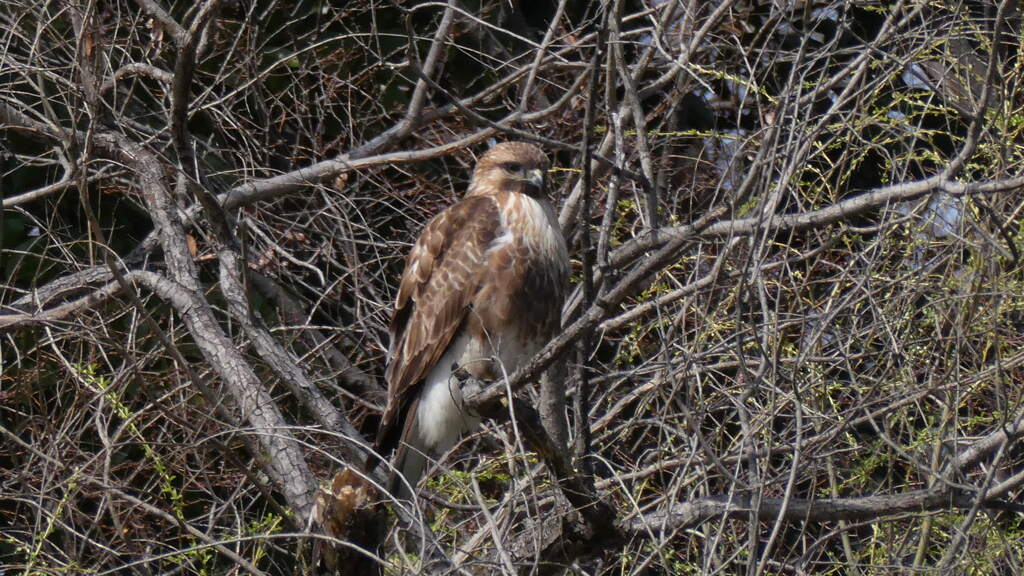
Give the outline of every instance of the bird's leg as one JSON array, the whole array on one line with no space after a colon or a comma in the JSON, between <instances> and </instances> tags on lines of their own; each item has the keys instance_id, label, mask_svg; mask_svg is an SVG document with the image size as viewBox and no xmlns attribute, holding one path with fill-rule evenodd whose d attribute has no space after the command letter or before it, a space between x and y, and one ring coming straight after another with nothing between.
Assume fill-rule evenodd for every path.
<instances>
[{"instance_id":1,"label":"bird's leg","mask_svg":"<svg viewBox=\"0 0 1024 576\"><path fill-rule=\"evenodd\" d=\"M459 366L453 363L452 368L451 378L454 379L461 392L460 404L460 409L464 408L464 399L473 396L482 390L486 383L475 376L467 370L465 366ZM479 414L471 413L470 416L479 418Z\"/></svg>"}]
</instances>

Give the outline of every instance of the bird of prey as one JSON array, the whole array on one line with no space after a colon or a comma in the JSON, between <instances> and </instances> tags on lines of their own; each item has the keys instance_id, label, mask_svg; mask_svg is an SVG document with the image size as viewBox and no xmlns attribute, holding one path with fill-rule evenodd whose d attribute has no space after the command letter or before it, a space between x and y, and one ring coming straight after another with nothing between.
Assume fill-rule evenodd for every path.
<instances>
[{"instance_id":1,"label":"bird of prey","mask_svg":"<svg viewBox=\"0 0 1024 576\"><path fill-rule=\"evenodd\" d=\"M396 448L388 492L408 500L430 459L438 458L479 425L479 417L464 410L460 374L467 373L479 381L493 380L514 372L544 345L559 328L570 268L566 244L544 185L549 162L539 147L523 142L504 142L493 147L478 160L466 197L429 220L406 260L390 325L390 344L386 374L388 398L377 440L379 454Z\"/></svg>"}]
</instances>

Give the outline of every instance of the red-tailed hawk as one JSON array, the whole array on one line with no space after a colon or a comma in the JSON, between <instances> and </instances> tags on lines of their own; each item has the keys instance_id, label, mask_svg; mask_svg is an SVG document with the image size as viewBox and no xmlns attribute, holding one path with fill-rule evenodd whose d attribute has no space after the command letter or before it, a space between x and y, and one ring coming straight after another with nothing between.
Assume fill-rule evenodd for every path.
<instances>
[{"instance_id":1,"label":"red-tailed hawk","mask_svg":"<svg viewBox=\"0 0 1024 576\"><path fill-rule=\"evenodd\" d=\"M558 329L570 270L567 249L544 185L549 162L540 148L520 141L495 145L478 161L466 197L429 221L409 254L399 288L390 330L391 341L386 372L388 399L377 441L381 455L396 446L392 473L388 488L393 495L406 499L423 474L428 458L437 458L453 446L463 434L477 428L480 419L463 410L461 385L455 370L460 368L480 380L493 380L514 372L544 345Z\"/></svg>"}]
</instances>

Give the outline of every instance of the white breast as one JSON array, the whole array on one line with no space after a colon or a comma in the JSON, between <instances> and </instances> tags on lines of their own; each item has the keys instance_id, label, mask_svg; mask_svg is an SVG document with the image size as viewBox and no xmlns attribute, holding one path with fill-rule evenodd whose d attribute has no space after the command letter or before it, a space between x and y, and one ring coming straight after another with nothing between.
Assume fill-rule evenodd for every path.
<instances>
[{"instance_id":1,"label":"white breast","mask_svg":"<svg viewBox=\"0 0 1024 576\"><path fill-rule=\"evenodd\" d=\"M524 231L522 235L516 239L529 249L535 258L547 265L568 266L568 251L553 208L547 201L539 201L526 195L516 194L510 196L508 210L502 210L502 223L508 230L510 225L515 229ZM514 221L506 221L505 214L509 214Z\"/></svg>"}]
</instances>

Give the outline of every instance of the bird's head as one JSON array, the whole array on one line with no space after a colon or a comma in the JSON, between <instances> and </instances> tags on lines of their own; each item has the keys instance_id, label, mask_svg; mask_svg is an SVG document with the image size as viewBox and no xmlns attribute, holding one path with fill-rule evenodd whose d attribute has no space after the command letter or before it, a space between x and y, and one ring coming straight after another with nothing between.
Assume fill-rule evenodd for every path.
<instances>
[{"instance_id":1,"label":"bird's head","mask_svg":"<svg viewBox=\"0 0 1024 576\"><path fill-rule=\"evenodd\" d=\"M468 195L488 194L500 191L522 193L535 198L546 197L546 180L549 162L543 151L535 145L524 142L506 142L494 146L481 157L474 171Z\"/></svg>"}]
</instances>

